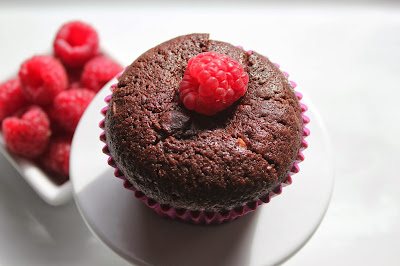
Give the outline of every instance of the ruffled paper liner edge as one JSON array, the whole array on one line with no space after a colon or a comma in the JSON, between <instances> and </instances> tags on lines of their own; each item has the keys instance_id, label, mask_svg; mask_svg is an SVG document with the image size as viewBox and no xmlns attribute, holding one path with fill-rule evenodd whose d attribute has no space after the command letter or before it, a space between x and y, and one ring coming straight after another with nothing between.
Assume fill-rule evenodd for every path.
<instances>
[{"instance_id":1,"label":"ruffled paper liner edge","mask_svg":"<svg viewBox=\"0 0 400 266\"><path fill-rule=\"evenodd\" d=\"M108 164L115 169L114 173L115 177L122 179L124 188L133 191L136 198L140 200L159 215L162 217L169 218L175 220L180 220L188 223L201 224L220 224L224 222L229 222L235 219L255 210L264 203L269 203L272 198L282 193L282 188L292 183L292 176L300 171L298 164L304 160L305 158L302 151L308 147L308 143L306 142L305 138L310 135L310 130L305 126L311 121L304 113L309 109L305 104L300 102L303 96L300 92L295 92L297 97L300 103L301 113L303 121L303 137L301 147L297 158L292 167L290 172L285 181L279 185L270 192L262 196L257 200L250 202L243 206L237 207L233 209L219 212L193 211L171 207L167 205L161 204L150 198L140 191L135 188L125 177L123 173L116 164L109 151L106 139L105 130L105 118L100 122L99 126L103 131L100 136L100 140L106 144L101 151L110 157L108 159ZM101 110L101 114L105 116L108 109L108 105L111 99L111 95L108 95L104 100L107 105ZM118 86L114 83L111 87L111 93ZM293 89L298 85L294 82L290 81ZM282 71L285 76L289 77L288 73ZM275 67L280 68L280 66L275 62ZM119 74L116 78L118 79L122 76ZM247 53L252 54L251 49Z\"/></svg>"}]
</instances>

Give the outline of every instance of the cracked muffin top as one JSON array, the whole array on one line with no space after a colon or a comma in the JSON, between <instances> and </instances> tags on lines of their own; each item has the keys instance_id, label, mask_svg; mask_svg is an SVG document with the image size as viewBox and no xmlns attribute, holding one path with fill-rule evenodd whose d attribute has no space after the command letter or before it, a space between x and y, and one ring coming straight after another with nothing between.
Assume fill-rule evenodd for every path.
<instances>
[{"instance_id":1,"label":"cracked muffin top","mask_svg":"<svg viewBox=\"0 0 400 266\"><path fill-rule=\"evenodd\" d=\"M294 91L284 74L265 57L255 52L249 53L230 44L218 41L210 40L208 34L191 34L173 39L157 46L144 53L126 69L119 80L118 86L113 92L105 120L105 132L109 150L118 167L134 187L159 203L173 207L199 211L223 211L244 205L268 193L285 181L301 147L303 122L299 103ZM178 88L190 58L207 51L213 51L236 59L243 67L249 78L247 92L237 101L226 109L212 116L203 115L187 109L180 100Z\"/></svg>"}]
</instances>

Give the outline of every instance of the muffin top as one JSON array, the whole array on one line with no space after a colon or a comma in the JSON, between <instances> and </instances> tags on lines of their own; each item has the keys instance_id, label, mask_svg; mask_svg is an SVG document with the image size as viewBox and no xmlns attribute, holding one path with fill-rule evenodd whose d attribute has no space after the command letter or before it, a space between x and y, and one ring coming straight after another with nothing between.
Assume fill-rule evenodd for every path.
<instances>
[{"instance_id":1,"label":"muffin top","mask_svg":"<svg viewBox=\"0 0 400 266\"><path fill-rule=\"evenodd\" d=\"M208 34L191 34L173 39L148 50L132 63L123 73L116 88L113 92L105 120L105 130L108 147L118 167L135 187L149 197L162 204L190 210L220 211L242 206L269 192L285 181L301 147L303 125L300 106L294 91L284 74L265 57L255 52L250 53L224 42L210 40ZM187 109L180 100L178 89L190 58L208 50L233 57L243 66L249 77L247 93L228 108L212 116L203 115Z\"/></svg>"}]
</instances>

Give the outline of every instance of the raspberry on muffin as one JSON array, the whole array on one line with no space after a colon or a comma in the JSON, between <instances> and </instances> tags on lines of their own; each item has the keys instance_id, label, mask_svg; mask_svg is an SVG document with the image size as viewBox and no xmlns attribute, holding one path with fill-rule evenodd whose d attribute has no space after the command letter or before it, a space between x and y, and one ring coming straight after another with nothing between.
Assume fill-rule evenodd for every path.
<instances>
[{"instance_id":1,"label":"raspberry on muffin","mask_svg":"<svg viewBox=\"0 0 400 266\"><path fill-rule=\"evenodd\" d=\"M225 55L219 54L215 52L204 52L190 59L183 78L179 86L180 99L188 109L207 115L212 115L230 106L234 102L244 95L247 89L248 77L242 66L236 60Z\"/></svg>"}]
</instances>

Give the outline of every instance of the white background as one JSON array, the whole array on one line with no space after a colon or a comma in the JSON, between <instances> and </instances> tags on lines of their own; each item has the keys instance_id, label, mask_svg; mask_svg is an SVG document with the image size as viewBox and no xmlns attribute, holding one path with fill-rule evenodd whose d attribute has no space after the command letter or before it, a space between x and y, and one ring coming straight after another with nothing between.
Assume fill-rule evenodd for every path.
<instances>
[{"instance_id":1,"label":"white background","mask_svg":"<svg viewBox=\"0 0 400 266\"><path fill-rule=\"evenodd\" d=\"M127 65L152 46L179 35L196 32L209 32L212 39L221 40L260 52L279 64L308 94L321 114L328 128L334 149L336 181L331 204L320 227L307 245L288 261L285 265L399 265L400 223L399 163L400 157L399 123L400 105L400 6L394 2L343 2L335 3L314 1L303 4L289 1L279 5L269 2L256 1L243 3L218 1L196 3L178 2L158 2L147 4L126 1L119 4L93 1L56 2L51 5L44 2L17 1L13 2L0 2L0 81L4 80L17 72L22 61L34 55L50 51L55 32L66 21L80 19L93 25L99 32L103 49L123 65ZM48 207L9 165L4 158L0 156L0 265L125 265L123 261L91 235L80 216L73 202L61 207Z\"/></svg>"}]
</instances>

